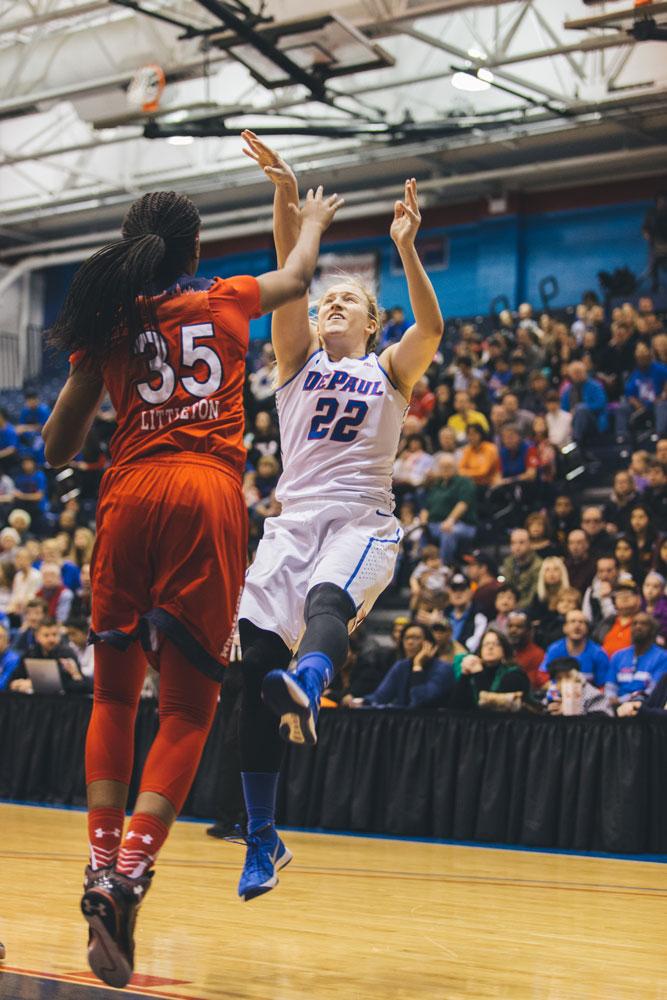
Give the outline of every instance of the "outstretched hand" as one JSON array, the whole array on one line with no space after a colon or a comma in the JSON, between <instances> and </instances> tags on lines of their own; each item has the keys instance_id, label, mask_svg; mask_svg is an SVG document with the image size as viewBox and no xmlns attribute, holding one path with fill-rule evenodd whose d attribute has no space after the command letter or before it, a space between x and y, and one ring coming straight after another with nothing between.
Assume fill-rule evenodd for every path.
<instances>
[{"instance_id":1,"label":"outstretched hand","mask_svg":"<svg viewBox=\"0 0 667 1000\"><path fill-rule=\"evenodd\" d=\"M344 200L336 194L331 195L325 198L321 184L315 192L309 188L304 204L300 207L290 204L289 208L298 218L302 225L307 222L314 222L320 225L323 232L329 227L338 209L344 205Z\"/></svg>"},{"instance_id":2,"label":"outstretched hand","mask_svg":"<svg viewBox=\"0 0 667 1000\"><path fill-rule=\"evenodd\" d=\"M390 236L398 249L407 248L413 245L421 222L417 193L417 184L415 178L405 180L404 201L395 201L394 216L390 230Z\"/></svg>"},{"instance_id":3,"label":"outstretched hand","mask_svg":"<svg viewBox=\"0 0 667 1000\"><path fill-rule=\"evenodd\" d=\"M280 155L263 142L253 131L245 129L240 135L247 145L243 147L243 153L256 162L276 187L292 184L296 185L296 178L290 166L282 159Z\"/></svg>"}]
</instances>

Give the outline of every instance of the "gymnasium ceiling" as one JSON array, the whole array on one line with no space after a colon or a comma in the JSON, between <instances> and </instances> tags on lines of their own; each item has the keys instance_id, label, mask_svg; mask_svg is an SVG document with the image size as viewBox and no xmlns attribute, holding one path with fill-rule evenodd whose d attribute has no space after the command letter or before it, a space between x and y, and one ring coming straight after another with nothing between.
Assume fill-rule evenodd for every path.
<instances>
[{"instance_id":1,"label":"gymnasium ceiling","mask_svg":"<svg viewBox=\"0 0 667 1000\"><path fill-rule=\"evenodd\" d=\"M209 235L220 238L267 229L271 196L268 183L242 154L238 131L252 126L285 153L307 184L320 180L347 195L349 216L383 210L406 174L418 177L425 203L435 205L481 196L660 173L667 165L667 43L633 38L667 26L667 1L644 6L638 29L632 0L507 0L476 2L461 0L177 0L23 0L0 3L0 263L12 264L23 256L94 244L114 232L128 203L145 191L168 186L191 193L202 211ZM165 71L167 83L157 112L149 115L128 104L128 85L139 67L156 63ZM294 24L332 14L343 19L306 36L295 31ZM478 71L489 88L474 92L456 89L455 72L479 87ZM596 27L565 27L566 22L605 18ZM371 65L363 71L338 73L337 68ZM228 24L242 25L243 39ZM365 37L353 38L349 24Z\"/></svg>"}]
</instances>

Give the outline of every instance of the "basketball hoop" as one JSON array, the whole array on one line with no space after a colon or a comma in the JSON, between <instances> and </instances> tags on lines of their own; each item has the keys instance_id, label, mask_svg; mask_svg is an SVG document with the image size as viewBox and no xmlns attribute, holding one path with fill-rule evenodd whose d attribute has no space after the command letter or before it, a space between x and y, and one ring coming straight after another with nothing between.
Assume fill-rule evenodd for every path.
<instances>
[{"instance_id":1,"label":"basketball hoop","mask_svg":"<svg viewBox=\"0 0 667 1000\"><path fill-rule=\"evenodd\" d=\"M138 69L131 81L127 91L127 101L130 107L147 112L153 112L158 109L161 97L165 87L165 73L158 64L151 64Z\"/></svg>"}]
</instances>

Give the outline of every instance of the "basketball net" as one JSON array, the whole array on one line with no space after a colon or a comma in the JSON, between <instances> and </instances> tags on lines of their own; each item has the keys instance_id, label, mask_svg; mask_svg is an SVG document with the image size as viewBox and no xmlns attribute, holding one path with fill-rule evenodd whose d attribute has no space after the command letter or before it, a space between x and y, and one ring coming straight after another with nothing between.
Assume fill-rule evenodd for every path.
<instances>
[{"instance_id":1,"label":"basketball net","mask_svg":"<svg viewBox=\"0 0 667 1000\"><path fill-rule=\"evenodd\" d=\"M147 112L153 112L158 109L161 97L165 87L165 73L158 64L151 64L138 69L131 81L127 91L127 101L130 107Z\"/></svg>"}]
</instances>

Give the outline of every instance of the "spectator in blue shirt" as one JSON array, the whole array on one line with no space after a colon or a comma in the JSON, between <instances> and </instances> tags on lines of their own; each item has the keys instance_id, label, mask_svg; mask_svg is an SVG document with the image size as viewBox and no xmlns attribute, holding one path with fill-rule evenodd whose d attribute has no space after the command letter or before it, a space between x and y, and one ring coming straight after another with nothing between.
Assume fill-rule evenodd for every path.
<instances>
[{"instance_id":1,"label":"spectator in blue shirt","mask_svg":"<svg viewBox=\"0 0 667 1000\"><path fill-rule=\"evenodd\" d=\"M513 424L506 424L501 431L501 445L499 451L501 467L502 483L536 479L538 459L535 447L532 443L522 439L520 432L517 426Z\"/></svg>"},{"instance_id":2,"label":"spectator in blue shirt","mask_svg":"<svg viewBox=\"0 0 667 1000\"><path fill-rule=\"evenodd\" d=\"M15 466L17 457L17 449L19 441L15 427L9 422L9 418L6 410L0 407L0 472L7 473Z\"/></svg>"},{"instance_id":3,"label":"spectator in blue shirt","mask_svg":"<svg viewBox=\"0 0 667 1000\"><path fill-rule=\"evenodd\" d=\"M568 372L570 384L563 393L561 399L561 406L564 411L573 413L573 438L580 446L597 433L606 431L608 426L607 399L604 389L600 383L590 378L583 362L577 360L569 365Z\"/></svg>"},{"instance_id":4,"label":"spectator in blue shirt","mask_svg":"<svg viewBox=\"0 0 667 1000\"><path fill-rule=\"evenodd\" d=\"M661 676L667 672L667 652L655 642L658 632L658 622L646 612L639 612L634 618L631 627L632 645L613 654L608 673L605 688L607 694L619 702L638 700L649 696Z\"/></svg>"},{"instance_id":5,"label":"spectator in blue shirt","mask_svg":"<svg viewBox=\"0 0 667 1000\"><path fill-rule=\"evenodd\" d=\"M43 521L43 516L48 507L47 496L47 482L45 474L42 470L37 468L36 463L32 455L24 455L21 460L21 471L14 477L15 487L15 498L32 518L33 525L41 525Z\"/></svg>"},{"instance_id":6,"label":"spectator in blue shirt","mask_svg":"<svg viewBox=\"0 0 667 1000\"><path fill-rule=\"evenodd\" d=\"M382 329L381 344L383 348L399 341L410 325L406 319L404 309L400 306L394 306L389 311L388 320Z\"/></svg>"},{"instance_id":7,"label":"spectator in blue shirt","mask_svg":"<svg viewBox=\"0 0 667 1000\"><path fill-rule=\"evenodd\" d=\"M18 666L21 660L21 654L16 650L9 647L9 634L7 629L2 625L0 625L0 691L5 691L8 687L9 681L13 673Z\"/></svg>"},{"instance_id":8,"label":"spectator in blue shirt","mask_svg":"<svg viewBox=\"0 0 667 1000\"><path fill-rule=\"evenodd\" d=\"M553 642L547 649L545 657L540 669L548 672L551 661L561 657L574 657L579 663L582 676L599 688L607 682L610 666L608 656L601 647L589 639L589 624L582 610L576 609L567 612L563 628L564 638Z\"/></svg>"},{"instance_id":9,"label":"spectator in blue shirt","mask_svg":"<svg viewBox=\"0 0 667 1000\"><path fill-rule=\"evenodd\" d=\"M659 437L667 436L667 365L655 360L650 348L641 341L635 349L636 367L625 383L624 399L620 401L614 413L616 437L626 444L630 439L630 420L633 415L645 414L655 422L656 431Z\"/></svg>"},{"instance_id":10,"label":"spectator in blue shirt","mask_svg":"<svg viewBox=\"0 0 667 1000\"><path fill-rule=\"evenodd\" d=\"M455 679L452 665L436 657L436 646L430 628L412 622L404 627L401 638L402 658L392 666L378 687L370 694L362 698L353 699L349 706L401 707L406 708L436 707L443 705L453 688Z\"/></svg>"},{"instance_id":11,"label":"spectator in blue shirt","mask_svg":"<svg viewBox=\"0 0 667 1000\"><path fill-rule=\"evenodd\" d=\"M17 430L17 434L30 433L39 433L50 415L50 408L44 403L40 402L37 392L33 391L27 391L24 396L24 405L19 414Z\"/></svg>"}]
</instances>

